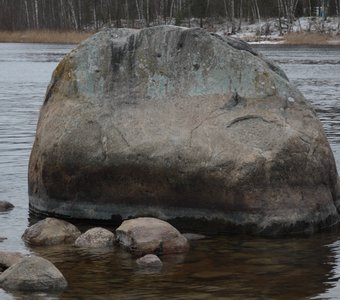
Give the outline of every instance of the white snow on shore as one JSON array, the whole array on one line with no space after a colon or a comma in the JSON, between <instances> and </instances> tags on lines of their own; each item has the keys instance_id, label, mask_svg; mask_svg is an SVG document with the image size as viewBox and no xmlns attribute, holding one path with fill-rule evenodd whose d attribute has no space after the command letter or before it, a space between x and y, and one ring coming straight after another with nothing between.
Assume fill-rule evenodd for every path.
<instances>
[{"instance_id":1,"label":"white snow on shore","mask_svg":"<svg viewBox=\"0 0 340 300\"><path fill-rule=\"evenodd\" d=\"M208 29L222 36L233 36L254 44L259 44L263 43L270 44L282 43L284 39L283 35L288 33L288 25L287 20L281 19L282 25L282 35L280 35L279 24L279 19L268 19L263 21L251 24L246 22L242 22L240 30L235 34L231 35L231 26L230 22L211 25ZM302 17L295 20L291 28L290 32L297 33L315 33L326 34L339 38L336 40L328 42L336 44L340 42L340 30L338 17L329 17L325 20L320 17ZM238 28L238 22L236 22L237 26Z\"/></svg>"}]
</instances>

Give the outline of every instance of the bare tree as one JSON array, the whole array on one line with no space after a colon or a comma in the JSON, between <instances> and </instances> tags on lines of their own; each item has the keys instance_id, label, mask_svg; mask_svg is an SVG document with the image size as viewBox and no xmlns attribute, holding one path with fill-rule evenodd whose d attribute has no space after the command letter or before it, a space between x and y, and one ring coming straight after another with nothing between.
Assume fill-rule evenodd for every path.
<instances>
[{"instance_id":1,"label":"bare tree","mask_svg":"<svg viewBox=\"0 0 340 300\"><path fill-rule=\"evenodd\" d=\"M139 5L139 1L137 0L136 1L136 8L138 16L138 20L141 25L142 20L141 19L141 13Z\"/></svg>"},{"instance_id":2,"label":"bare tree","mask_svg":"<svg viewBox=\"0 0 340 300\"><path fill-rule=\"evenodd\" d=\"M149 27L150 25L150 4L149 0L146 0L146 26Z\"/></svg>"},{"instance_id":3,"label":"bare tree","mask_svg":"<svg viewBox=\"0 0 340 300\"><path fill-rule=\"evenodd\" d=\"M338 17L338 30L340 30L340 0L257 0L127 0L0 0L0 30L45 29L69 30L98 29L104 24L111 24L116 20L116 26L142 27L154 24L163 24L176 18L176 24L180 24L184 18L191 27L191 18L196 18L203 28L207 17L225 17L228 31L235 32L240 29L244 19L260 22L261 18L278 17L280 34L283 34L284 22L287 26L287 30L291 31L297 9L307 15L312 15L315 8L320 6L326 11L328 16ZM135 20L140 21L135 24Z\"/></svg>"},{"instance_id":4,"label":"bare tree","mask_svg":"<svg viewBox=\"0 0 340 300\"><path fill-rule=\"evenodd\" d=\"M227 1L225 0L224 0L224 4L225 14L226 18L227 18L229 14L228 11Z\"/></svg>"},{"instance_id":5,"label":"bare tree","mask_svg":"<svg viewBox=\"0 0 340 300\"><path fill-rule=\"evenodd\" d=\"M231 0L230 7L231 5L231 27L232 25L231 32L233 34L235 34L236 30L235 19L235 1L233 0Z\"/></svg>"},{"instance_id":6,"label":"bare tree","mask_svg":"<svg viewBox=\"0 0 340 300\"><path fill-rule=\"evenodd\" d=\"M80 0L78 0L78 21L81 27L82 23L82 1Z\"/></svg>"},{"instance_id":7,"label":"bare tree","mask_svg":"<svg viewBox=\"0 0 340 300\"><path fill-rule=\"evenodd\" d=\"M243 0L240 0L239 15L239 20L238 31L242 30L241 29L243 16Z\"/></svg>"},{"instance_id":8,"label":"bare tree","mask_svg":"<svg viewBox=\"0 0 340 300\"><path fill-rule=\"evenodd\" d=\"M288 22L288 32L291 32L295 16L296 9L298 2L298 0L281 0L281 5L283 9L285 17L287 18Z\"/></svg>"},{"instance_id":9,"label":"bare tree","mask_svg":"<svg viewBox=\"0 0 340 300\"><path fill-rule=\"evenodd\" d=\"M28 7L27 0L24 1L25 5L26 21L28 28L29 30L31 27L30 23L29 12Z\"/></svg>"},{"instance_id":10,"label":"bare tree","mask_svg":"<svg viewBox=\"0 0 340 300\"><path fill-rule=\"evenodd\" d=\"M292 28L295 16L295 13L298 2L298 0L289 0L288 3L289 4L288 9L288 17L289 25L288 32L290 32Z\"/></svg>"},{"instance_id":11,"label":"bare tree","mask_svg":"<svg viewBox=\"0 0 340 300\"><path fill-rule=\"evenodd\" d=\"M282 22L281 18L283 13L283 9L284 11L282 0L278 0L278 13L279 29L279 35L281 36L283 35L282 28Z\"/></svg>"},{"instance_id":12,"label":"bare tree","mask_svg":"<svg viewBox=\"0 0 340 300\"><path fill-rule=\"evenodd\" d=\"M93 11L93 20L94 26L96 30L98 29L97 14L97 9L96 0L94 0Z\"/></svg>"},{"instance_id":13,"label":"bare tree","mask_svg":"<svg viewBox=\"0 0 340 300\"><path fill-rule=\"evenodd\" d=\"M39 29L39 13L38 0L34 0L34 4L35 10L34 9L35 15L35 23L36 29Z\"/></svg>"},{"instance_id":14,"label":"bare tree","mask_svg":"<svg viewBox=\"0 0 340 300\"><path fill-rule=\"evenodd\" d=\"M141 16L142 24L140 25L142 25L146 24L143 22L145 21L144 14L144 0L141 0L141 5L140 3L141 11Z\"/></svg>"},{"instance_id":15,"label":"bare tree","mask_svg":"<svg viewBox=\"0 0 340 300\"><path fill-rule=\"evenodd\" d=\"M336 12L338 21L338 25L337 28L339 32L340 29L340 0L335 0Z\"/></svg>"},{"instance_id":16,"label":"bare tree","mask_svg":"<svg viewBox=\"0 0 340 300\"><path fill-rule=\"evenodd\" d=\"M76 16L75 9L71 0L68 0L68 4L70 11L73 21L75 30L78 30L79 29L78 24L78 22Z\"/></svg>"},{"instance_id":17,"label":"bare tree","mask_svg":"<svg viewBox=\"0 0 340 300\"><path fill-rule=\"evenodd\" d=\"M170 21L170 23L173 17L173 12L174 8L175 0L172 0L171 3L170 7L170 11L169 15Z\"/></svg>"},{"instance_id":18,"label":"bare tree","mask_svg":"<svg viewBox=\"0 0 340 300\"><path fill-rule=\"evenodd\" d=\"M253 0L253 3L255 15L258 21L259 24L261 20L260 12L258 4L258 1L257 0Z\"/></svg>"},{"instance_id":19,"label":"bare tree","mask_svg":"<svg viewBox=\"0 0 340 300\"><path fill-rule=\"evenodd\" d=\"M130 22L129 13L129 9L128 0L125 0L125 4L126 18L127 26L130 27Z\"/></svg>"}]
</instances>

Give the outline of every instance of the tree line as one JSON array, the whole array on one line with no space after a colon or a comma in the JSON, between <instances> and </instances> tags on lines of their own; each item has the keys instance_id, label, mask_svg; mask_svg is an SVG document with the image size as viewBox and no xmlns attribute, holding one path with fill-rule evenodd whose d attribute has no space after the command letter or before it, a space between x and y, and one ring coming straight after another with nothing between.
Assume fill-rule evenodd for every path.
<instances>
[{"instance_id":1,"label":"tree line","mask_svg":"<svg viewBox=\"0 0 340 300\"><path fill-rule=\"evenodd\" d=\"M210 21L227 20L231 32L235 32L240 28L242 20L250 22L258 22L262 19L273 17L291 24L296 17L303 16L338 16L340 21L340 0L206 0L0 0L0 30L35 30L39 29L56 30L96 30L104 26L127 27L139 28L149 26L168 24L184 25L190 27L192 20L198 20L201 27L205 26Z\"/></svg>"}]
</instances>

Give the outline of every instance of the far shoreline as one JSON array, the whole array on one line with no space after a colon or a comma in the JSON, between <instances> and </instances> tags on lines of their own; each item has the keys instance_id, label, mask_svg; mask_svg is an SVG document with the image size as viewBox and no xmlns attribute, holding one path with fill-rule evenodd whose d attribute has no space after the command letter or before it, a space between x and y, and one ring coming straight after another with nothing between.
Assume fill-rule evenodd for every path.
<instances>
[{"instance_id":1,"label":"far shoreline","mask_svg":"<svg viewBox=\"0 0 340 300\"><path fill-rule=\"evenodd\" d=\"M331 35L331 34L312 32L291 32L293 33L288 33L282 36L271 35L267 36L259 36L261 37L253 36L248 36L244 38L240 36L241 39L251 44L271 44L294 45L308 45L312 46L323 45L327 46L336 45L340 45L340 36Z\"/></svg>"},{"instance_id":2,"label":"far shoreline","mask_svg":"<svg viewBox=\"0 0 340 300\"><path fill-rule=\"evenodd\" d=\"M66 31L39 30L12 31L0 31L0 43L40 43L63 44L77 44L81 42L91 36L94 32Z\"/></svg>"},{"instance_id":3,"label":"far shoreline","mask_svg":"<svg viewBox=\"0 0 340 300\"><path fill-rule=\"evenodd\" d=\"M62 44L78 44L94 34L96 32L64 31L43 30L19 31L0 31L0 43L39 43ZM279 36L275 35L261 36L252 35L242 36L242 32L236 36L233 36L252 44L272 44L295 45L308 45L312 46L321 45L340 45L340 36L325 33L313 32L294 32Z\"/></svg>"}]
</instances>

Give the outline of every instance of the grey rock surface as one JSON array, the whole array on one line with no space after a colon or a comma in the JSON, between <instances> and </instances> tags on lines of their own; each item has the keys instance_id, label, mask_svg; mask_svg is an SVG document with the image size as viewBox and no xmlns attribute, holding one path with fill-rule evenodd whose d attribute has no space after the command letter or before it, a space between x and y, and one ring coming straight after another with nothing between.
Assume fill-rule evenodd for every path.
<instances>
[{"instance_id":1,"label":"grey rock surface","mask_svg":"<svg viewBox=\"0 0 340 300\"><path fill-rule=\"evenodd\" d=\"M61 290L67 287L67 283L64 277L61 273L52 263L45 259L40 257L33 256L31 257L25 257L15 264L14 264L0 275L0 287L6 290L37 291Z\"/></svg>"},{"instance_id":2,"label":"grey rock surface","mask_svg":"<svg viewBox=\"0 0 340 300\"><path fill-rule=\"evenodd\" d=\"M63 59L54 72L40 114L35 141L29 162L29 182L30 208L32 212L86 219L124 219L140 216L151 216L163 219L184 220L186 224L202 223L204 229L214 228L223 232L242 232L267 235L309 233L337 224L340 217L335 205L338 195L336 191L337 173L333 155L322 127L312 107L298 90L291 85L280 68L253 52L246 44L214 35L197 28L189 29L171 26L160 26L141 30L123 29L112 29L101 31L82 44Z\"/></svg>"},{"instance_id":3,"label":"grey rock surface","mask_svg":"<svg viewBox=\"0 0 340 300\"><path fill-rule=\"evenodd\" d=\"M55 245L65 243L73 243L82 233L72 224L63 220L52 218L47 218L42 220L27 228L21 238L27 243L34 246L42 246Z\"/></svg>"},{"instance_id":4,"label":"grey rock surface","mask_svg":"<svg viewBox=\"0 0 340 300\"><path fill-rule=\"evenodd\" d=\"M124 247L133 252L139 254L169 254L186 252L189 248L189 244L186 238L174 227L165 221L154 218L144 217L124 221L116 230L116 241Z\"/></svg>"},{"instance_id":5,"label":"grey rock surface","mask_svg":"<svg viewBox=\"0 0 340 300\"><path fill-rule=\"evenodd\" d=\"M78 237L75 242L75 246L79 247L94 248L112 247L114 245L115 239L115 238L114 234L110 231L104 228L97 227L95 228L90 229Z\"/></svg>"},{"instance_id":6,"label":"grey rock surface","mask_svg":"<svg viewBox=\"0 0 340 300\"><path fill-rule=\"evenodd\" d=\"M336 184L335 193L336 197L335 200L335 205L340 215L340 179L339 177Z\"/></svg>"},{"instance_id":7,"label":"grey rock surface","mask_svg":"<svg viewBox=\"0 0 340 300\"><path fill-rule=\"evenodd\" d=\"M3 270L4 270L10 267L14 264L18 262L23 258L25 257L25 255L19 252L1 251L0 252L0 269Z\"/></svg>"}]
</instances>

